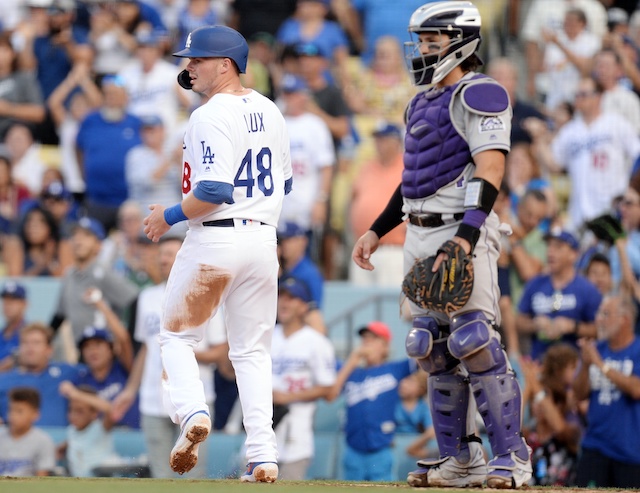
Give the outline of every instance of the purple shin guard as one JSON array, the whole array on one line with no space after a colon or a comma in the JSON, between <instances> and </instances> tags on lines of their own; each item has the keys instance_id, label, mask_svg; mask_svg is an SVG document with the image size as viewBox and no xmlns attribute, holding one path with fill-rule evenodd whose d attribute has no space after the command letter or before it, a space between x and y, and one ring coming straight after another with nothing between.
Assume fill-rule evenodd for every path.
<instances>
[{"instance_id":1,"label":"purple shin guard","mask_svg":"<svg viewBox=\"0 0 640 493\"><path fill-rule=\"evenodd\" d=\"M521 435L521 393L519 385L514 374L510 371L503 374L490 373L482 375L470 374L471 387L479 412L483 419L494 456L502 455L520 451L525 445Z\"/></svg>"},{"instance_id":2,"label":"purple shin guard","mask_svg":"<svg viewBox=\"0 0 640 493\"><path fill-rule=\"evenodd\" d=\"M468 452L468 444L462 439L474 431L467 430L467 422L470 392L468 381L462 376L454 374L431 375L428 380L429 394L429 404L431 409L433 424L441 457L458 457L463 452ZM468 457L461 461L466 463Z\"/></svg>"}]
</instances>

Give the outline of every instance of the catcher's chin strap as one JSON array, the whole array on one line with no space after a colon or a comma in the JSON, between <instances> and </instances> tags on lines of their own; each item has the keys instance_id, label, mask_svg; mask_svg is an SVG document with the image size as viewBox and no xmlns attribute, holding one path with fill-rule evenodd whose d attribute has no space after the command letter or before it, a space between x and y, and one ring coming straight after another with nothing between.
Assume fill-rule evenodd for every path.
<instances>
[{"instance_id":1,"label":"catcher's chin strap","mask_svg":"<svg viewBox=\"0 0 640 493\"><path fill-rule=\"evenodd\" d=\"M469 181L466 189L464 202L465 214L459 227L456 233L457 236L466 240L470 243L472 252L479 239L480 233L480 229L492 209L499 192L491 183L482 178L474 178Z\"/></svg>"}]
</instances>

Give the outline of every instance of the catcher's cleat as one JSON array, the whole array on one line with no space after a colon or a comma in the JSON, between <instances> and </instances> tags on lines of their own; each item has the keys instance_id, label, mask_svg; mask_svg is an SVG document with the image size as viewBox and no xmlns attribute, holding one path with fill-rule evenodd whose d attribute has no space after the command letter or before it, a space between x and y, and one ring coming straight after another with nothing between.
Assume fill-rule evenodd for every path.
<instances>
[{"instance_id":1,"label":"catcher's cleat","mask_svg":"<svg viewBox=\"0 0 640 493\"><path fill-rule=\"evenodd\" d=\"M198 451L200 443L204 441L210 432L211 426L211 421L209 415L204 411L198 411L187 418L170 456L170 468L181 475L191 470L196 464L198 460Z\"/></svg>"},{"instance_id":2,"label":"catcher's cleat","mask_svg":"<svg viewBox=\"0 0 640 493\"><path fill-rule=\"evenodd\" d=\"M527 459L523 459L518 456L516 452L505 455L495 457L489 462L488 467L487 486L491 488L504 489L517 489L528 483L532 476L532 467L530 459L531 455L531 448L527 445L526 450Z\"/></svg>"},{"instance_id":3,"label":"catcher's cleat","mask_svg":"<svg viewBox=\"0 0 640 493\"><path fill-rule=\"evenodd\" d=\"M240 478L241 482L265 482L270 483L275 482L278 476L278 467L277 463L271 462L255 462L247 464L247 470Z\"/></svg>"},{"instance_id":4,"label":"catcher's cleat","mask_svg":"<svg viewBox=\"0 0 640 493\"><path fill-rule=\"evenodd\" d=\"M447 457L431 461L418 461L418 469L409 473L407 480L408 484L415 487L481 487L484 483L487 477L487 467L481 447L470 444L470 450L471 456L468 462L462 463L455 457Z\"/></svg>"}]
</instances>

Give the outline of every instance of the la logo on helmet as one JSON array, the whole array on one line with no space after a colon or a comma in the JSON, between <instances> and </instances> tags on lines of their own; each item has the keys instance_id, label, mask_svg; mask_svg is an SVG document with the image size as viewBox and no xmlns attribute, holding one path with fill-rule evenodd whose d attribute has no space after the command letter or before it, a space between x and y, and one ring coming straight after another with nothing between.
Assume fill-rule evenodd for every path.
<instances>
[{"instance_id":1,"label":"la logo on helmet","mask_svg":"<svg viewBox=\"0 0 640 493\"><path fill-rule=\"evenodd\" d=\"M186 48L190 48L191 42L191 34L190 32L186 40L185 47Z\"/></svg>"}]
</instances>

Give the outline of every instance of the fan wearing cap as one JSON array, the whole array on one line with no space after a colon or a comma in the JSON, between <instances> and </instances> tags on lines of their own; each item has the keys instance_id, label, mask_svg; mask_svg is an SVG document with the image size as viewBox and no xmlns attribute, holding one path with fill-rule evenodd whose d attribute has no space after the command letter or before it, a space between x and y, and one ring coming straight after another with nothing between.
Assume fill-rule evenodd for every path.
<instances>
[{"instance_id":1,"label":"fan wearing cap","mask_svg":"<svg viewBox=\"0 0 640 493\"><path fill-rule=\"evenodd\" d=\"M281 479L304 480L314 453L314 445L313 418L316 406L315 401L327 397L335 381L336 375L336 365L333 346L327 337L305 323L305 319L311 298L308 288L304 282L292 277L280 279L278 302L278 323L275 327L272 343L273 379L275 416L284 415L277 424L274 418L274 425L278 442L280 475Z\"/></svg>"},{"instance_id":2,"label":"fan wearing cap","mask_svg":"<svg viewBox=\"0 0 640 493\"><path fill-rule=\"evenodd\" d=\"M284 114L291 145L291 156L294 180L297 186L285 197L280 222L292 221L307 229L317 232L323 229L327 219L329 198L335 160L335 152L330 131L322 119L308 110L308 106L311 96L304 80L297 76L287 75L281 81L281 90L284 107Z\"/></svg>"},{"instance_id":3,"label":"fan wearing cap","mask_svg":"<svg viewBox=\"0 0 640 493\"><path fill-rule=\"evenodd\" d=\"M107 327L89 327L85 328L78 343L81 359L86 366L88 371L85 375L81 376L76 384L69 383L65 384L65 395L73 397L86 403L91 403L91 396L77 387L83 385L94 388L98 397L108 402L112 401L122 392L126 385L133 361L133 348L130 335L112 310L105 304L104 300L98 300L96 304L104 314L107 321ZM140 413L136 402L116 424L133 428L140 428Z\"/></svg>"},{"instance_id":4,"label":"fan wearing cap","mask_svg":"<svg viewBox=\"0 0 640 493\"><path fill-rule=\"evenodd\" d=\"M12 280L7 280L0 291L0 297L2 301L2 312L4 319L4 326L0 332L0 371L4 371L13 367L17 360L17 353L19 342L20 331L26 324L25 318L27 307L27 295L26 288L19 282Z\"/></svg>"},{"instance_id":5,"label":"fan wearing cap","mask_svg":"<svg viewBox=\"0 0 640 493\"><path fill-rule=\"evenodd\" d=\"M293 277L305 283L309 290L311 298L309 309L305 318L306 323L326 335L326 328L321 311L323 298L324 278L318 267L308 254L309 238L307 230L294 222L285 222L277 229L278 247L281 271L280 278Z\"/></svg>"},{"instance_id":6,"label":"fan wearing cap","mask_svg":"<svg viewBox=\"0 0 640 493\"><path fill-rule=\"evenodd\" d=\"M79 341L85 327L94 325L97 317L101 318L98 308L93 304L97 302L94 297L101 297L118 314L130 307L137 298L138 290L133 283L111 269L106 268L98 262L98 256L105 236L105 232L102 224L93 218L82 217L73 227L70 241L74 259L73 264L66 272L62 279L57 307L51 322L52 329L57 330L64 320L69 320L75 342ZM89 289L94 293L91 299L87 298Z\"/></svg>"},{"instance_id":7,"label":"fan wearing cap","mask_svg":"<svg viewBox=\"0 0 640 493\"><path fill-rule=\"evenodd\" d=\"M342 459L344 474L344 479L358 481L393 481L393 455L391 449L395 431L395 410L400 401L398 389L401 380L415 371L417 367L413 359L387 362L392 336L390 326L380 321L373 321L358 330L362 343L353 350L338 372L337 378L329 397L334 400L341 392L344 397L347 411L345 424L346 446Z\"/></svg>"},{"instance_id":8,"label":"fan wearing cap","mask_svg":"<svg viewBox=\"0 0 640 493\"><path fill-rule=\"evenodd\" d=\"M578 337L596 337L595 317L603 297L594 285L578 273L576 266L580 249L579 242L573 234L564 230L553 230L545 236L547 247L547 273L535 277L526 284L518 308L516 327L519 333L530 338L531 346L531 357L540 361L546 350L552 344L559 341L570 343L576 348Z\"/></svg>"}]
</instances>

